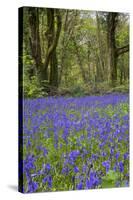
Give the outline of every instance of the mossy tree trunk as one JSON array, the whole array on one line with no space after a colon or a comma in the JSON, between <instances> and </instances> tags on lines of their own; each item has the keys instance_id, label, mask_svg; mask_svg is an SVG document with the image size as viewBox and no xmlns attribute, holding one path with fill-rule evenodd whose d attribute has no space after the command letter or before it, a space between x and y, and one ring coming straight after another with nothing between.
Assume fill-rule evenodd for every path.
<instances>
[{"instance_id":1,"label":"mossy tree trunk","mask_svg":"<svg viewBox=\"0 0 133 200\"><path fill-rule=\"evenodd\" d=\"M39 8L34 8L30 7L28 11L29 11L29 21L31 36L29 39L30 41L31 50L31 54L35 62L37 74L39 79L43 87L43 82L45 81L49 81L50 86L58 87L58 64L57 60L56 49L58 42L61 30L61 18L60 11L57 9L46 9L47 21L47 29L45 33L45 35L47 39L47 45L46 54L44 60L44 64L42 61L42 55L40 42L39 23ZM48 75L48 68L50 65L50 75Z\"/></svg>"},{"instance_id":2,"label":"mossy tree trunk","mask_svg":"<svg viewBox=\"0 0 133 200\"><path fill-rule=\"evenodd\" d=\"M38 73L41 70L42 64L41 47L40 43L39 28L39 10L38 8L34 8L30 7L28 10L29 14L29 19L30 31L30 35L29 39L31 50L31 54L35 62L36 70Z\"/></svg>"},{"instance_id":3,"label":"mossy tree trunk","mask_svg":"<svg viewBox=\"0 0 133 200\"><path fill-rule=\"evenodd\" d=\"M107 19L107 38L108 48L108 52L109 60L108 58L109 64L110 73L111 83L113 87L116 86L117 82L117 65L118 57L123 54L129 51L129 44L122 47L117 48L116 43L116 29L117 27L119 14L114 12L110 12L109 14L108 12Z\"/></svg>"},{"instance_id":4,"label":"mossy tree trunk","mask_svg":"<svg viewBox=\"0 0 133 200\"><path fill-rule=\"evenodd\" d=\"M47 35L48 44L47 51L47 56L44 65L44 69L48 68L49 63L50 65L50 72L49 83L52 91L53 89L51 88L58 88L58 62L56 53L56 49L58 42L61 30L61 25L62 25L61 21L61 17L60 12L58 9L47 9L47 25L48 27L46 35ZM55 25L56 22L56 27Z\"/></svg>"},{"instance_id":5,"label":"mossy tree trunk","mask_svg":"<svg viewBox=\"0 0 133 200\"><path fill-rule=\"evenodd\" d=\"M108 45L109 63L110 75L112 86L115 86L117 79L117 60L116 45L115 34L117 22L118 17L118 13L114 13L110 12L109 14L108 12L107 19L107 37L108 41L107 39Z\"/></svg>"}]
</instances>

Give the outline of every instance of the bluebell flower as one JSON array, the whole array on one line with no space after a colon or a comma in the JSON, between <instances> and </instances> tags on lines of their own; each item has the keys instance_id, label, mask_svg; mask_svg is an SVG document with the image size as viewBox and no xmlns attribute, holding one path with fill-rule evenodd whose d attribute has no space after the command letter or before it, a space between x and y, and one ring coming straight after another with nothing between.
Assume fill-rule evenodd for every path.
<instances>
[{"instance_id":1,"label":"bluebell flower","mask_svg":"<svg viewBox=\"0 0 133 200\"><path fill-rule=\"evenodd\" d=\"M118 161L119 155L120 157L120 152L117 152L115 156L115 157Z\"/></svg>"},{"instance_id":2,"label":"bluebell flower","mask_svg":"<svg viewBox=\"0 0 133 200\"><path fill-rule=\"evenodd\" d=\"M73 165L75 161L80 154L80 151L79 150L75 150L71 152L70 151L69 157L70 161L69 159L69 163Z\"/></svg>"},{"instance_id":3,"label":"bluebell flower","mask_svg":"<svg viewBox=\"0 0 133 200\"><path fill-rule=\"evenodd\" d=\"M123 115L123 120L125 121L129 120L129 115L125 115L124 117Z\"/></svg>"},{"instance_id":4,"label":"bluebell flower","mask_svg":"<svg viewBox=\"0 0 133 200\"><path fill-rule=\"evenodd\" d=\"M47 183L49 188L53 187L52 186L52 176L48 175L50 176L46 176L45 179L44 177L42 181L45 185Z\"/></svg>"},{"instance_id":5,"label":"bluebell flower","mask_svg":"<svg viewBox=\"0 0 133 200\"><path fill-rule=\"evenodd\" d=\"M44 178L43 178L42 182L45 184L47 181L47 176Z\"/></svg>"},{"instance_id":6,"label":"bluebell flower","mask_svg":"<svg viewBox=\"0 0 133 200\"><path fill-rule=\"evenodd\" d=\"M116 187L120 187L121 182L119 181L118 181L115 183Z\"/></svg>"},{"instance_id":7,"label":"bluebell flower","mask_svg":"<svg viewBox=\"0 0 133 200\"><path fill-rule=\"evenodd\" d=\"M45 167L46 170L50 171L51 167L49 163L47 163Z\"/></svg>"},{"instance_id":8,"label":"bluebell flower","mask_svg":"<svg viewBox=\"0 0 133 200\"><path fill-rule=\"evenodd\" d=\"M91 170L90 173L90 184L94 185L92 186L97 186L99 183L99 178L97 176L96 172Z\"/></svg>"},{"instance_id":9,"label":"bluebell flower","mask_svg":"<svg viewBox=\"0 0 133 200\"><path fill-rule=\"evenodd\" d=\"M62 173L68 175L69 171L69 168L66 166L62 168Z\"/></svg>"},{"instance_id":10,"label":"bluebell flower","mask_svg":"<svg viewBox=\"0 0 133 200\"><path fill-rule=\"evenodd\" d=\"M25 160L24 161L24 169L30 171L28 170L35 169L35 164L34 166L35 158L33 155L27 155Z\"/></svg>"},{"instance_id":11,"label":"bluebell flower","mask_svg":"<svg viewBox=\"0 0 133 200\"><path fill-rule=\"evenodd\" d=\"M89 178L86 178L86 188L89 189L94 188L100 184L100 181L98 177L96 172L92 170L91 170L89 174Z\"/></svg>"},{"instance_id":12,"label":"bluebell flower","mask_svg":"<svg viewBox=\"0 0 133 200\"><path fill-rule=\"evenodd\" d=\"M129 155L129 153L127 152L123 155L124 159L124 160L128 159Z\"/></svg>"},{"instance_id":13,"label":"bluebell flower","mask_svg":"<svg viewBox=\"0 0 133 200\"><path fill-rule=\"evenodd\" d=\"M91 155L92 160L97 160L98 159L98 155L96 154L92 154L92 157Z\"/></svg>"},{"instance_id":14,"label":"bluebell flower","mask_svg":"<svg viewBox=\"0 0 133 200\"><path fill-rule=\"evenodd\" d=\"M83 173L85 173L87 168L87 166L85 165L83 165L82 170Z\"/></svg>"},{"instance_id":15,"label":"bluebell flower","mask_svg":"<svg viewBox=\"0 0 133 200\"><path fill-rule=\"evenodd\" d=\"M121 173L124 172L124 165L122 161L120 161L119 164L119 169Z\"/></svg>"},{"instance_id":16,"label":"bluebell flower","mask_svg":"<svg viewBox=\"0 0 133 200\"><path fill-rule=\"evenodd\" d=\"M129 181L126 180L125 183L125 187L129 187Z\"/></svg>"},{"instance_id":17,"label":"bluebell flower","mask_svg":"<svg viewBox=\"0 0 133 200\"><path fill-rule=\"evenodd\" d=\"M83 183L81 182L78 184L77 184L76 188L79 190L83 189Z\"/></svg>"},{"instance_id":18,"label":"bluebell flower","mask_svg":"<svg viewBox=\"0 0 133 200\"><path fill-rule=\"evenodd\" d=\"M43 153L45 157L48 153L48 150L44 147L43 148Z\"/></svg>"},{"instance_id":19,"label":"bluebell flower","mask_svg":"<svg viewBox=\"0 0 133 200\"><path fill-rule=\"evenodd\" d=\"M105 141L101 143L100 142L99 147L100 149L104 147L105 145Z\"/></svg>"},{"instance_id":20,"label":"bluebell flower","mask_svg":"<svg viewBox=\"0 0 133 200\"><path fill-rule=\"evenodd\" d=\"M111 157L114 153L114 147L111 147L110 151Z\"/></svg>"},{"instance_id":21,"label":"bluebell flower","mask_svg":"<svg viewBox=\"0 0 133 200\"><path fill-rule=\"evenodd\" d=\"M103 158L104 157L108 154L107 153L103 151L101 154Z\"/></svg>"},{"instance_id":22,"label":"bluebell flower","mask_svg":"<svg viewBox=\"0 0 133 200\"><path fill-rule=\"evenodd\" d=\"M79 169L76 165L74 168L74 172L77 173L79 172Z\"/></svg>"},{"instance_id":23,"label":"bluebell flower","mask_svg":"<svg viewBox=\"0 0 133 200\"><path fill-rule=\"evenodd\" d=\"M86 182L86 187L87 189L91 189L93 185L92 182L89 181L87 177Z\"/></svg>"},{"instance_id":24,"label":"bluebell flower","mask_svg":"<svg viewBox=\"0 0 133 200\"><path fill-rule=\"evenodd\" d=\"M118 163L116 162L114 165L113 169L116 173L118 167Z\"/></svg>"},{"instance_id":25,"label":"bluebell flower","mask_svg":"<svg viewBox=\"0 0 133 200\"><path fill-rule=\"evenodd\" d=\"M48 176L47 180L48 182L48 187L51 188L52 186L52 176Z\"/></svg>"},{"instance_id":26,"label":"bluebell flower","mask_svg":"<svg viewBox=\"0 0 133 200\"><path fill-rule=\"evenodd\" d=\"M38 188L38 183L36 182L29 182L28 187L28 192L33 193L31 192L35 192Z\"/></svg>"},{"instance_id":27,"label":"bluebell flower","mask_svg":"<svg viewBox=\"0 0 133 200\"><path fill-rule=\"evenodd\" d=\"M69 133L68 128L65 128L63 133L62 136L62 137L67 144L68 142L68 137Z\"/></svg>"},{"instance_id":28,"label":"bluebell flower","mask_svg":"<svg viewBox=\"0 0 133 200\"><path fill-rule=\"evenodd\" d=\"M26 145L27 147L27 148L31 146L31 143L29 138Z\"/></svg>"},{"instance_id":29,"label":"bluebell flower","mask_svg":"<svg viewBox=\"0 0 133 200\"><path fill-rule=\"evenodd\" d=\"M54 127L54 146L56 150L58 147L58 140L59 140L58 136L58 132Z\"/></svg>"},{"instance_id":30,"label":"bluebell flower","mask_svg":"<svg viewBox=\"0 0 133 200\"><path fill-rule=\"evenodd\" d=\"M110 167L110 161L107 160L107 161L102 162L102 164L106 169L106 173L109 171Z\"/></svg>"},{"instance_id":31,"label":"bluebell flower","mask_svg":"<svg viewBox=\"0 0 133 200\"><path fill-rule=\"evenodd\" d=\"M111 169L111 163L114 171L123 173L123 183L120 185L128 184L129 174L124 174L128 172L128 165L129 153L124 150L129 149L129 136L128 132L129 126L128 120L130 115L124 116L123 109L115 110L115 106L121 102L127 103L128 99L128 95L111 95L83 97L79 98L71 98L62 97L56 98L52 97L30 100L28 99L24 100L24 128L23 126L24 133L23 138L24 147L30 147L30 142L34 149L40 142L40 148L34 150L36 157L31 155L29 151L24 151L24 159L22 165L20 162L20 170L25 173L26 180L24 188L27 191L29 187L29 192L36 191L39 183L31 181L42 180L39 178L43 177L42 183L45 184L47 189L52 187L52 176L55 176L55 182L57 176L53 173L57 170L59 174L62 166L62 170L61 172L64 177L68 175L72 181L72 189L96 188L99 184L100 186L101 177ZM60 162L58 159L54 170L48 160L46 156L49 156L48 151L52 153L52 149L48 144L48 138L52 138L53 146L60 151ZM113 115L108 113L108 107L110 104L114 112L117 112ZM37 164L43 162L43 160L47 161L41 169ZM86 147L82 147L83 140L86 140ZM123 148L123 157L121 158L119 153ZM69 187L69 183L65 182L66 188ZM40 185L39 191L44 188ZM101 164L101 159L106 160ZM105 112L100 112L103 110L100 110L105 108ZM72 138L71 142L68 138ZM46 148L42 146L46 144ZM61 186L59 182L58 188ZM40 140L43 136L43 141ZM97 171L94 171L95 166ZM102 158L98 160L99 156ZM80 162L80 169L78 163ZM96 164L94 161L97 159ZM65 154L62 157L61 154ZM34 141L37 139L38 142ZM124 167L126 168L124 172ZM27 122L30 121L30 124Z\"/></svg>"}]
</instances>

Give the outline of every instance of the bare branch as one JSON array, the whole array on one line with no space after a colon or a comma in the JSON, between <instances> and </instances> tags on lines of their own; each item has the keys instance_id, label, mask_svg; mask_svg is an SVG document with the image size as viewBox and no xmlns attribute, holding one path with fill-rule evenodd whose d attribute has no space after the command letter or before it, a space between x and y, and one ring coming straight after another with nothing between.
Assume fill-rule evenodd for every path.
<instances>
[{"instance_id":1,"label":"bare branch","mask_svg":"<svg viewBox=\"0 0 133 200\"><path fill-rule=\"evenodd\" d=\"M117 56L118 56L125 53L129 51L129 45L129 44L122 47L116 49Z\"/></svg>"}]
</instances>

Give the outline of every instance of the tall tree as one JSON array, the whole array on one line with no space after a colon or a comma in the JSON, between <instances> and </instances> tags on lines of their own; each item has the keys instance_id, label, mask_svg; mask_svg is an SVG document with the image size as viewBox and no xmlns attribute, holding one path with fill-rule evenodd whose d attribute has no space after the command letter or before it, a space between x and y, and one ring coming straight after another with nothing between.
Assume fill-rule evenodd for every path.
<instances>
[{"instance_id":1,"label":"tall tree","mask_svg":"<svg viewBox=\"0 0 133 200\"><path fill-rule=\"evenodd\" d=\"M118 56L129 51L129 44L126 45L122 47L117 48L116 45L116 26L117 28L119 14L114 12L109 12L107 16L107 41L108 45L109 61L109 66L111 74L111 78L112 86L115 86L117 79L117 64Z\"/></svg>"},{"instance_id":2,"label":"tall tree","mask_svg":"<svg viewBox=\"0 0 133 200\"><path fill-rule=\"evenodd\" d=\"M118 20L118 13L114 13L110 12L109 14L108 12L107 19L107 39L108 45L109 61L109 66L111 74L111 77L112 85L115 85L115 83L117 80L117 61L116 46L115 33Z\"/></svg>"},{"instance_id":3,"label":"tall tree","mask_svg":"<svg viewBox=\"0 0 133 200\"><path fill-rule=\"evenodd\" d=\"M43 58L44 62L43 64L42 60L42 56L40 40L39 21L39 8L29 8L29 22L31 34L30 41L32 56L35 62L36 67L37 71L38 77L41 83L44 81L49 79L49 82L51 86L59 87L58 86L58 67L57 60L56 49L58 42L61 30L61 18L60 11L57 9L46 9L47 21L47 29L45 33L45 37L47 38L47 45L45 58ZM50 77L48 74L48 67L50 64Z\"/></svg>"},{"instance_id":4,"label":"tall tree","mask_svg":"<svg viewBox=\"0 0 133 200\"><path fill-rule=\"evenodd\" d=\"M60 11L57 9L47 9L48 28L48 52L50 55L50 86L57 88L58 86L58 61L57 56L56 49L58 42L61 30L62 23ZM57 28L55 28L55 20L57 24ZM56 17L56 21L55 19Z\"/></svg>"},{"instance_id":5,"label":"tall tree","mask_svg":"<svg viewBox=\"0 0 133 200\"><path fill-rule=\"evenodd\" d=\"M97 11L96 13L96 17L97 27L96 32L97 30L97 36L98 50L98 54L99 66L97 67L101 68L99 70L99 77L102 82L104 79L104 61L102 49L103 48L102 45L101 30L100 19Z\"/></svg>"},{"instance_id":6,"label":"tall tree","mask_svg":"<svg viewBox=\"0 0 133 200\"><path fill-rule=\"evenodd\" d=\"M37 73L41 70L42 66L42 62L41 49L40 39L39 32L39 8L33 8L31 7L28 9L29 13L29 19L30 31L31 33L29 39L31 49L31 53L33 58L34 59Z\"/></svg>"}]
</instances>

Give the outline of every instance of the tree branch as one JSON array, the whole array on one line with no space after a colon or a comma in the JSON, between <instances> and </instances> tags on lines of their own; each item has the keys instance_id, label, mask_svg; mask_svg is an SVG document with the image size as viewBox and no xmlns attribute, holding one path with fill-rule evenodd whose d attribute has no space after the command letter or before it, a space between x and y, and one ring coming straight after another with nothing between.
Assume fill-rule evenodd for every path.
<instances>
[{"instance_id":1,"label":"tree branch","mask_svg":"<svg viewBox=\"0 0 133 200\"><path fill-rule=\"evenodd\" d=\"M129 44L122 47L116 49L117 56L118 56L125 53L129 51L129 45Z\"/></svg>"}]
</instances>

